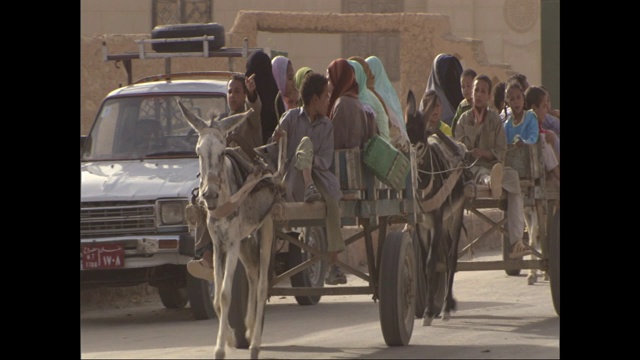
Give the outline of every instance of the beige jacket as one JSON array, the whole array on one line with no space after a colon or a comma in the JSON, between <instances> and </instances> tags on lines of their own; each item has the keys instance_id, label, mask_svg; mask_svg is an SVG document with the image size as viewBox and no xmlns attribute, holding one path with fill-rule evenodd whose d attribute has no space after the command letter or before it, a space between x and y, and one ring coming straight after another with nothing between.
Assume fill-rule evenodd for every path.
<instances>
[{"instance_id":1,"label":"beige jacket","mask_svg":"<svg viewBox=\"0 0 640 360\"><path fill-rule=\"evenodd\" d=\"M477 165L490 168L497 162L504 163L507 147L506 137L503 125L499 115L495 110L488 108L484 122L480 125L476 127L473 108L463 113L458 121L454 133L454 139L463 143L469 151L475 148L490 150L496 159L489 161L484 160L478 161Z\"/></svg>"}]
</instances>

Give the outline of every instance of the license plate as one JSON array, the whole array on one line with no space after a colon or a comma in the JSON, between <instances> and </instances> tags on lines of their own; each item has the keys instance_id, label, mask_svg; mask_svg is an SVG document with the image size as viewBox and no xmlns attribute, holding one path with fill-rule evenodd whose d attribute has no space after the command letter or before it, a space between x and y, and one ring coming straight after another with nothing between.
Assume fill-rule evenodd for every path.
<instances>
[{"instance_id":1,"label":"license plate","mask_svg":"<svg viewBox=\"0 0 640 360\"><path fill-rule=\"evenodd\" d=\"M121 246L113 244L99 244L101 245L82 246L82 254L81 269L100 269L119 268L124 266L124 248Z\"/></svg>"}]
</instances>

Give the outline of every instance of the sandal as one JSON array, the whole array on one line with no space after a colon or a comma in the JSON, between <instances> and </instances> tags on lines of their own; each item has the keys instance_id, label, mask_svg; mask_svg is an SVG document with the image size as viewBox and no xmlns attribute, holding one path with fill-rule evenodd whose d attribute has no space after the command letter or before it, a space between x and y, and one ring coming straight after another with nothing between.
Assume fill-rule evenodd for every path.
<instances>
[{"instance_id":1,"label":"sandal","mask_svg":"<svg viewBox=\"0 0 640 360\"><path fill-rule=\"evenodd\" d=\"M194 277L212 282L214 281L213 268L209 265L207 261L203 259L197 260L193 259L188 262L186 266L189 273Z\"/></svg>"},{"instance_id":2,"label":"sandal","mask_svg":"<svg viewBox=\"0 0 640 360\"><path fill-rule=\"evenodd\" d=\"M314 184L310 184L306 189L304 195L304 202L310 203L319 200L323 199L322 198L321 194L319 193Z\"/></svg>"},{"instance_id":3,"label":"sandal","mask_svg":"<svg viewBox=\"0 0 640 360\"><path fill-rule=\"evenodd\" d=\"M522 239L511 245L511 253L509 254L509 258L512 259L517 259L522 257L526 255L530 255L533 253L532 252L529 247L522 242Z\"/></svg>"},{"instance_id":4,"label":"sandal","mask_svg":"<svg viewBox=\"0 0 640 360\"><path fill-rule=\"evenodd\" d=\"M345 275L337 265L333 265L325 280L325 284L332 285L345 284L347 283L347 279Z\"/></svg>"}]
</instances>

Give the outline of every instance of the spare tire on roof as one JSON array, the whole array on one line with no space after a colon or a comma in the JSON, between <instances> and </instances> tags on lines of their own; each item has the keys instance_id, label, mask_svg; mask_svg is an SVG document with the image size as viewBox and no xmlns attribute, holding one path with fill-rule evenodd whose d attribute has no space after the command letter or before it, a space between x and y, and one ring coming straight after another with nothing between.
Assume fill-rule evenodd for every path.
<instances>
[{"instance_id":1,"label":"spare tire on roof","mask_svg":"<svg viewBox=\"0 0 640 360\"><path fill-rule=\"evenodd\" d=\"M179 24L161 25L157 26L151 31L151 39L174 38L181 38L201 36L214 36L216 39L208 41L209 51L217 50L225 46L225 33L223 25L216 23L190 23L186 24ZM199 52L203 51L203 41L195 42L186 42L152 43L152 49L157 52Z\"/></svg>"}]
</instances>

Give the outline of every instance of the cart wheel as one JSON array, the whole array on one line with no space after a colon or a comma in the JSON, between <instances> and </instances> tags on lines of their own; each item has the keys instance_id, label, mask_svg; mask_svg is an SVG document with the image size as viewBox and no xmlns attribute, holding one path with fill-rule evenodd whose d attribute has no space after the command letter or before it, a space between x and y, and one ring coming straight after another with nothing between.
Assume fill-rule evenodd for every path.
<instances>
[{"instance_id":1,"label":"cart wheel","mask_svg":"<svg viewBox=\"0 0 640 360\"><path fill-rule=\"evenodd\" d=\"M410 236L407 232L394 231L388 235L384 243L379 271L380 275L379 286L380 297L379 306L380 319L383 336L388 346L403 346L409 343L413 329L415 317L415 308L416 278L415 274L416 260Z\"/></svg>"},{"instance_id":2,"label":"cart wheel","mask_svg":"<svg viewBox=\"0 0 640 360\"><path fill-rule=\"evenodd\" d=\"M549 266L548 270L550 281L550 285L553 302L555 310L558 316L560 316L560 210L558 209L554 216L552 225L549 230Z\"/></svg>"},{"instance_id":3,"label":"cart wheel","mask_svg":"<svg viewBox=\"0 0 640 360\"><path fill-rule=\"evenodd\" d=\"M292 287L324 287L324 281L327 269L327 265L325 261L319 261L310 267L297 274L293 275L290 279ZM327 241L324 227L306 227L304 230L304 241L307 245L317 248L321 251L325 252L327 248ZM296 245L289 244L288 259L288 265L291 269L309 258L313 255L304 251ZM315 305L321 300L321 295L315 296L294 296L299 305Z\"/></svg>"}]
</instances>

